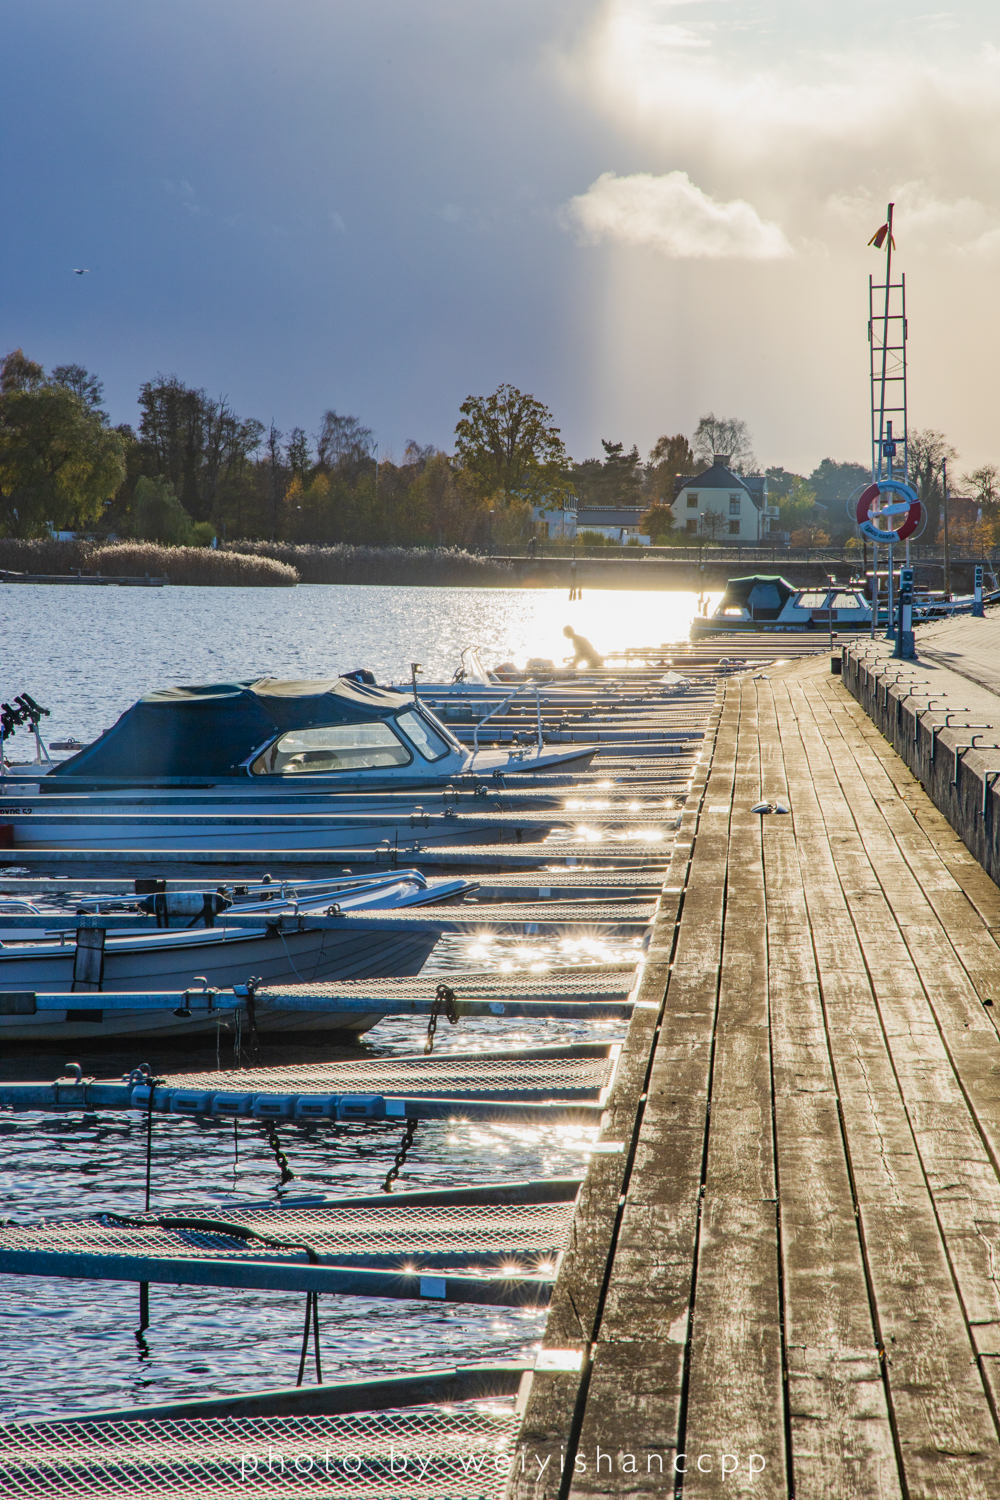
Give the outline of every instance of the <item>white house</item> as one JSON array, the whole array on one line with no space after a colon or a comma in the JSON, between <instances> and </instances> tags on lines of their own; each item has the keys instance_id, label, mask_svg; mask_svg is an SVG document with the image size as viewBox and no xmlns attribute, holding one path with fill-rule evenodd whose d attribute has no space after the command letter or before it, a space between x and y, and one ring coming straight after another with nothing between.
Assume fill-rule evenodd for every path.
<instances>
[{"instance_id":1,"label":"white house","mask_svg":"<svg viewBox=\"0 0 1000 1500\"><path fill-rule=\"evenodd\" d=\"M697 476L679 476L675 479L673 509L676 528L725 544L736 545L758 543L768 538L772 523L779 515L778 506L768 505L767 478L762 475L739 476L728 468L731 454L714 455L712 466Z\"/></svg>"}]
</instances>

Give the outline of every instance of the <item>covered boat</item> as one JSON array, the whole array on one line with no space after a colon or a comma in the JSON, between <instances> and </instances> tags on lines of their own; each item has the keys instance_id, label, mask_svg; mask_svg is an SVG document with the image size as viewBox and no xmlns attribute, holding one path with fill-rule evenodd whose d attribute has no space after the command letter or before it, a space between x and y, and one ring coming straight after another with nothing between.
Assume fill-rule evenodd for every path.
<instances>
[{"instance_id":1,"label":"covered boat","mask_svg":"<svg viewBox=\"0 0 1000 1500\"><path fill-rule=\"evenodd\" d=\"M871 607L861 588L853 585L797 588L779 575L750 575L729 580L722 599L712 615L696 617L691 628L692 638L730 632L830 630L831 626L839 631L869 629L871 622Z\"/></svg>"},{"instance_id":2,"label":"covered boat","mask_svg":"<svg viewBox=\"0 0 1000 1500\"><path fill-rule=\"evenodd\" d=\"M560 765L586 766L597 746L479 751L475 756L417 699L358 679L353 677L300 682L266 677L250 681L166 688L146 694L94 743L54 767L42 784L47 791L58 791L61 776L101 783L181 784L192 781L253 784L270 793L278 785L300 785L315 778L338 787L405 789L444 783L467 771L514 773Z\"/></svg>"}]
</instances>

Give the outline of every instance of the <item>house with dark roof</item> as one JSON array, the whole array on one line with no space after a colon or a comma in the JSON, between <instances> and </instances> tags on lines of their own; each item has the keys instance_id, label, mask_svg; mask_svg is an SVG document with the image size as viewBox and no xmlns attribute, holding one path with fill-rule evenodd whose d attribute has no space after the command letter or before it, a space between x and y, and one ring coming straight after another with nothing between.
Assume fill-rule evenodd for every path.
<instances>
[{"instance_id":1,"label":"house with dark roof","mask_svg":"<svg viewBox=\"0 0 1000 1500\"><path fill-rule=\"evenodd\" d=\"M779 516L778 506L768 504L767 478L763 475L740 476L729 468L731 454L716 454L710 468L695 476L678 476L674 482L673 511L677 528L721 543L750 545L770 539L771 525Z\"/></svg>"}]
</instances>

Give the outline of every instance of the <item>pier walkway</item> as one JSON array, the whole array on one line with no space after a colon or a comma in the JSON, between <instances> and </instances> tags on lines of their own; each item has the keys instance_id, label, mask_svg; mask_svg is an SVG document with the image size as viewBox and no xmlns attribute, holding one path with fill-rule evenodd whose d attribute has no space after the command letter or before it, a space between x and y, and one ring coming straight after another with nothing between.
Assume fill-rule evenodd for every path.
<instances>
[{"instance_id":1,"label":"pier walkway","mask_svg":"<svg viewBox=\"0 0 1000 1500\"><path fill-rule=\"evenodd\" d=\"M679 1482L687 1497L750 1495L777 1500L993 1500L1000 1495L1000 1303L995 1276L1000 1239L1000 893L822 657L725 684L715 746L686 810L640 995L649 1007L647 1046L621 1059L618 1090L635 1096L621 1152L595 1162L580 1199L530 1392L509 1494L522 1499L669 1494ZM790 815L751 813L759 799L785 802Z\"/></svg>"}]
</instances>

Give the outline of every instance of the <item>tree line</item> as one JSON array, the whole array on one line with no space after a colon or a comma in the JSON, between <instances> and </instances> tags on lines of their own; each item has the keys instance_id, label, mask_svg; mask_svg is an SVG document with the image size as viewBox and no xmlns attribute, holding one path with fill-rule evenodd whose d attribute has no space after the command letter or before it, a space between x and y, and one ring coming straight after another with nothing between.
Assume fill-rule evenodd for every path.
<instances>
[{"instance_id":1,"label":"tree line","mask_svg":"<svg viewBox=\"0 0 1000 1500\"><path fill-rule=\"evenodd\" d=\"M559 428L544 403L506 383L486 398L470 396L461 404L452 454L411 439L399 461L378 449L374 434L359 418L327 410L311 437L299 425L286 432L235 412L227 399L161 375L140 386L138 424L111 424L100 378L76 363L46 370L18 348L0 364L0 535L32 539L60 530L181 545L246 540L378 546L451 546L498 551L523 547L532 533L532 506L557 510L576 497L579 531L585 531L587 507L640 508L643 527L657 543L684 544L693 540L673 520L674 481L699 473L721 451L740 474L760 473L747 423L706 413L692 435L663 435L643 459L636 446L602 439L602 456L575 462L567 453ZM770 498L780 506L779 524L796 544L845 543L853 533L845 502L869 476L865 465L826 458L808 475L767 468ZM958 458L942 433L929 429L910 436L911 473L928 510L927 541L937 538L945 474ZM998 468L988 464L959 481L983 514L977 539L991 542L1000 514Z\"/></svg>"}]
</instances>

